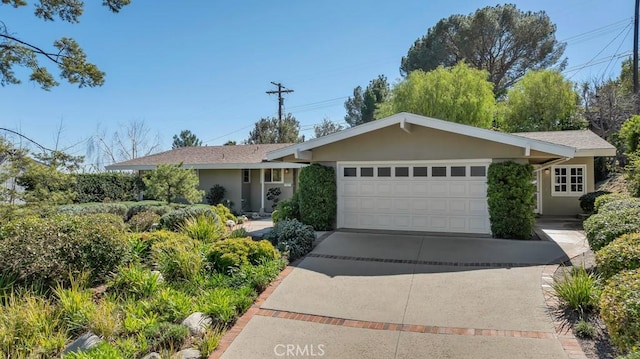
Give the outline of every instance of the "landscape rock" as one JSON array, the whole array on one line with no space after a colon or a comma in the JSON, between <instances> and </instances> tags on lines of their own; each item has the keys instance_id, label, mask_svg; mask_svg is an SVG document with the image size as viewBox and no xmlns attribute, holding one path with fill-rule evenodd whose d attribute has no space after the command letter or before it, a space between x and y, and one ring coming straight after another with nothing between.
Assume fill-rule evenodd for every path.
<instances>
[{"instance_id":1,"label":"landscape rock","mask_svg":"<svg viewBox=\"0 0 640 359\"><path fill-rule=\"evenodd\" d=\"M211 325L212 323L212 319L201 312L195 312L187 317L187 318L183 320L182 324L188 327L192 335L197 336L202 336Z\"/></svg>"},{"instance_id":2,"label":"landscape rock","mask_svg":"<svg viewBox=\"0 0 640 359\"><path fill-rule=\"evenodd\" d=\"M164 278L161 272L157 270L153 270L150 272L154 275L157 275L157 283L162 283L164 282Z\"/></svg>"},{"instance_id":3,"label":"landscape rock","mask_svg":"<svg viewBox=\"0 0 640 359\"><path fill-rule=\"evenodd\" d=\"M161 355L155 352L153 352L144 356L142 359L162 359Z\"/></svg>"},{"instance_id":4,"label":"landscape rock","mask_svg":"<svg viewBox=\"0 0 640 359\"><path fill-rule=\"evenodd\" d=\"M199 350L192 348L188 348L190 349L185 349L178 352L173 356L173 358L178 359L197 359L201 358L201 354Z\"/></svg>"},{"instance_id":5,"label":"landscape rock","mask_svg":"<svg viewBox=\"0 0 640 359\"><path fill-rule=\"evenodd\" d=\"M232 227L236 226L236 223L232 220L227 220L226 222L226 226L231 228Z\"/></svg>"},{"instance_id":6,"label":"landscape rock","mask_svg":"<svg viewBox=\"0 0 640 359\"><path fill-rule=\"evenodd\" d=\"M79 337L65 348L63 354L73 353L78 352L86 351L92 348L102 342L102 339L90 332L86 332Z\"/></svg>"}]
</instances>

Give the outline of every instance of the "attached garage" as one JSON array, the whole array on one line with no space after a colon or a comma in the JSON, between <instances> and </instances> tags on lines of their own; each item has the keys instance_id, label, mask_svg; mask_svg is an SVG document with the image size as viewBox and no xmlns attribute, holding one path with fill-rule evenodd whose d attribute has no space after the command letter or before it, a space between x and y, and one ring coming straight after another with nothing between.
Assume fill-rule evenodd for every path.
<instances>
[{"instance_id":1,"label":"attached garage","mask_svg":"<svg viewBox=\"0 0 640 359\"><path fill-rule=\"evenodd\" d=\"M337 221L338 228L393 230L467 233L490 233L489 218L486 196L486 173L491 160L451 160L446 161L346 162L338 162L337 171L338 198Z\"/></svg>"}]
</instances>

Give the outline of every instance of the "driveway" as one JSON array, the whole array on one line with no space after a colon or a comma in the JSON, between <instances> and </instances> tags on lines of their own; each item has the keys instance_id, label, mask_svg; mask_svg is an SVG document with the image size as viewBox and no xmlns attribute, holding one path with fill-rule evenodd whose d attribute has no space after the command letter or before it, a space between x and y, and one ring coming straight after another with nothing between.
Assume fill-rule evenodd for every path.
<instances>
[{"instance_id":1,"label":"driveway","mask_svg":"<svg viewBox=\"0 0 640 359\"><path fill-rule=\"evenodd\" d=\"M541 273L545 264L562 262L568 259L563 250L553 241L514 241L468 237L335 232L325 239L288 275L265 301L224 353L222 358L271 358L294 357L367 358L568 358L555 333L553 323L547 312L541 287Z\"/></svg>"}]
</instances>

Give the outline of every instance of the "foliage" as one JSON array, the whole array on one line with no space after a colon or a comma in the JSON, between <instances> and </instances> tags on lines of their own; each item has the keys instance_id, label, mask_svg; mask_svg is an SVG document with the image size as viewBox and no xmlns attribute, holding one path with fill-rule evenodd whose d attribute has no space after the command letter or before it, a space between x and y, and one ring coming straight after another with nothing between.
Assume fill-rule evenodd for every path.
<instances>
[{"instance_id":1,"label":"foliage","mask_svg":"<svg viewBox=\"0 0 640 359\"><path fill-rule=\"evenodd\" d=\"M144 211L135 214L131 217L127 223L131 231L136 232L146 232L150 230L154 224L159 224L161 216L153 211Z\"/></svg>"},{"instance_id":2,"label":"foliage","mask_svg":"<svg viewBox=\"0 0 640 359\"><path fill-rule=\"evenodd\" d=\"M608 191L596 191L594 192L590 192L583 195L579 197L580 206L584 213L593 213L595 208L595 202L598 197L611 193Z\"/></svg>"},{"instance_id":3,"label":"foliage","mask_svg":"<svg viewBox=\"0 0 640 359\"><path fill-rule=\"evenodd\" d=\"M17 178L22 172L28 159L26 150L22 149L16 148L8 141L4 137L0 137L0 183L5 184L6 185L0 186L0 203L14 204L20 196L19 189L17 182Z\"/></svg>"},{"instance_id":4,"label":"foliage","mask_svg":"<svg viewBox=\"0 0 640 359\"><path fill-rule=\"evenodd\" d=\"M640 198L620 198L620 199L607 202L601 205L598 212L605 212L616 211L631 208L636 208L640 207Z\"/></svg>"},{"instance_id":5,"label":"foliage","mask_svg":"<svg viewBox=\"0 0 640 359\"><path fill-rule=\"evenodd\" d=\"M628 155L629 162L625 168L625 177L628 182L628 188L632 195L636 197L640 197L640 151L637 151Z\"/></svg>"},{"instance_id":6,"label":"foliage","mask_svg":"<svg viewBox=\"0 0 640 359\"><path fill-rule=\"evenodd\" d=\"M600 211L601 207L610 202L616 201L620 199L629 198L626 195L618 193L609 193L611 194L607 194L600 196L597 197L594 202L594 212L597 213Z\"/></svg>"},{"instance_id":7,"label":"foliage","mask_svg":"<svg viewBox=\"0 0 640 359\"><path fill-rule=\"evenodd\" d=\"M183 199L189 203L197 202L201 201L205 191L197 189L199 182L198 177L194 170L184 168L182 164L159 164L156 170L152 171L149 177L143 180L147 188L147 192L151 197L165 201L168 203L175 202L178 198Z\"/></svg>"},{"instance_id":8,"label":"foliage","mask_svg":"<svg viewBox=\"0 0 640 359\"><path fill-rule=\"evenodd\" d=\"M408 76L394 87L389 101L382 104L376 116L384 117L401 112L407 112L459 123L485 128L491 128L496 110L496 102L492 89L492 85L487 79L488 75L486 71L474 69L462 62L450 68L439 67L428 72L424 72L420 70L411 72Z\"/></svg>"},{"instance_id":9,"label":"foliage","mask_svg":"<svg viewBox=\"0 0 640 359\"><path fill-rule=\"evenodd\" d=\"M93 136L89 138L87 152L87 156L94 161L93 166L98 171L102 170L104 163L113 163L121 161L125 161L149 155L157 152L160 148L160 137L158 132L154 137L151 137L151 128L149 128L144 120L132 120L127 124L118 124L118 129L111 136L107 135L106 128L98 128Z\"/></svg>"},{"instance_id":10,"label":"foliage","mask_svg":"<svg viewBox=\"0 0 640 359\"><path fill-rule=\"evenodd\" d=\"M507 93L507 98L505 102L506 114L503 124L504 129L510 132L546 131L571 130L585 128L585 123L578 115L578 94L574 91L572 82L564 77L558 70L541 70L539 71L530 71L510 88Z\"/></svg>"},{"instance_id":11,"label":"foliage","mask_svg":"<svg viewBox=\"0 0 640 359\"><path fill-rule=\"evenodd\" d=\"M232 231L228 238L242 238L249 237L249 233L246 229L241 227L242 228L238 228Z\"/></svg>"},{"instance_id":12,"label":"foliage","mask_svg":"<svg viewBox=\"0 0 640 359\"><path fill-rule=\"evenodd\" d=\"M143 190L143 183L139 176L115 172L107 172L105 173L85 173L76 175L76 183L75 190L77 194L74 200L77 203L113 201L128 201L137 200L139 192Z\"/></svg>"},{"instance_id":13,"label":"foliage","mask_svg":"<svg viewBox=\"0 0 640 359\"><path fill-rule=\"evenodd\" d=\"M336 216L337 204L337 192L335 172L332 167L323 166L319 164L312 164L301 169L299 176L298 198L300 215L301 222L312 226L316 230L329 230L333 228Z\"/></svg>"},{"instance_id":14,"label":"foliage","mask_svg":"<svg viewBox=\"0 0 640 359\"><path fill-rule=\"evenodd\" d=\"M343 130L343 126L341 124L333 122L326 118L324 118L322 122L319 124L314 125L314 133L316 138L322 137Z\"/></svg>"},{"instance_id":15,"label":"foliage","mask_svg":"<svg viewBox=\"0 0 640 359\"><path fill-rule=\"evenodd\" d=\"M556 28L544 11L536 12L523 12L514 5L507 4L482 8L469 15L453 15L445 19L441 19L434 27L429 28L426 35L416 41L402 59L400 69L403 74L408 74L415 70L431 71L439 66L452 66L461 61L467 61L472 67L488 71L490 81L495 85L494 90L497 95L502 94L529 70L536 70L548 68L557 64L563 54L566 44L558 42L555 37ZM565 61L558 66L563 69Z\"/></svg>"},{"instance_id":16,"label":"foliage","mask_svg":"<svg viewBox=\"0 0 640 359\"><path fill-rule=\"evenodd\" d=\"M207 259L212 268L220 272L227 273L243 265L250 264L256 265L266 260L273 260L278 258L279 256L274 247L270 242L265 240L259 241L254 241L250 238L231 238L215 243L211 246L207 255Z\"/></svg>"},{"instance_id":17,"label":"foliage","mask_svg":"<svg viewBox=\"0 0 640 359\"><path fill-rule=\"evenodd\" d=\"M141 212L152 212L162 216L170 212L175 210L177 206L182 206L174 204L172 205L167 205L162 202L156 201L144 201L140 202L136 202L125 204L128 208L126 215L126 221L130 221L133 216Z\"/></svg>"},{"instance_id":18,"label":"foliage","mask_svg":"<svg viewBox=\"0 0 640 359\"><path fill-rule=\"evenodd\" d=\"M138 264L131 263L125 266L121 266L113 276L109 283L109 289L121 297L125 297L129 298L138 299L149 297L157 292L159 285L159 274L154 273Z\"/></svg>"},{"instance_id":19,"label":"foliage","mask_svg":"<svg viewBox=\"0 0 640 359\"><path fill-rule=\"evenodd\" d=\"M224 223L221 223L220 217L215 216L215 217L202 214L195 217L187 218L180 227L180 231L193 239L205 242L214 242L223 238L227 233L227 229Z\"/></svg>"},{"instance_id":20,"label":"foliage","mask_svg":"<svg viewBox=\"0 0 640 359\"><path fill-rule=\"evenodd\" d=\"M619 134L620 138L625 142L627 151L629 153L637 152L640 147L640 115L635 115L627 119L621 127Z\"/></svg>"},{"instance_id":21,"label":"foliage","mask_svg":"<svg viewBox=\"0 0 640 359\"><path fill-rule=\"evenodd\" d=\"M636 232L620 236L596 252L596 260L598 271L605 279L607 279L624 270L631 270L640 268L640 233Z\"/></svg>"},{"instance_id":22,"label":"foliage","mask_svg":"<svg viewBox=\"0 0 640 359\"><path fill-rule=\"evenodd\" d=\"M184 147L196 147L202 145L202 141L194 134L189 130L182 130L179 135L174 135L173 138L172 149Z\"/></svg>"},{"instance_id":23,"label":"foliage","mask_svg":"<svg viewBox=\"0 0 640 359\"><path fill-rule=\"evenodd\" d=\"M88 327L93 317L96 307L92 297L92 293L81 288L78 281L71 280L70 288L66 289L59 285L53 290L57 301L61 324L71 335L79 335Z\"/></svg>"},{"instance_id":24,"label":"foliage","mask_svg":"<svg viewBox=\"0 0 640 359\"><path fill-rule=\"evenodd\" d=\"M199 349L202 357L208 357L217 348L220 341L225 334L224 330L219 327L214 327L216 328L211 328L206 331L199 345Z\"/></svg>"},{"instance_id":25,"label":"foliage","mask_svg":"<svg viewBox=\"0 0 640 359\"><path fill-rule=\"evenodd\" d=\"M160 225L164 228L171 230L176 231L180 230L180 227L184 224L187 219L191 218L195 218L201 215L204 215L217 220L217 216L213 209L209 207L193 206L188 207L182 208L168 213L162 216L160 220Z\"/></svg>"},{"instance_id":26,"label":"foliage","mask_svg":"<svg viewBox=\"0 0 640 359\"><path fill-rule=\"evenodd\" d=\"M277 118L263 118L256 122L253 130L250 131L249 137L246 141L247 144L261 144L284 143L294 143L301 142L301 139L299 135L300 125L299 121L291 114L289 112L281 121Z\"/></svg>"},{"instance_id":27,"label":"foliage","mask_svg":"<svg viewBox=\"0 0 640 359\"><path fill-rule=\"evenodd\" d=\"M17 184L24 187L23 199L27 202L40 204L44 203L49 204L63 204L72 202L76 196L75 188L76 182L76 178L74 174L79 168L79 164L83 161L83 157L72 156L59 151L54 151L49 154L45 154L35 155L37 161L30 159L26 159L26 166L24 171L17 179Z\"/></svg>"},{"instance_id":28,"label":"foliage","mask_svg":"<svg viewBox=\"0 0 640 359\"><path fill-rule=\"evenodd\" d=\"M271 201L272 203L272 209L276 209L279 201L279 196L280 196L282 192L280 188L278 187L273 187L268 189L266 196L267 200Z\"/></svg>"},{"instance_id":29,"label":"foliage","mask_svg":"<svg viewBox=\"0 0 640 359\"><path fill-rule=\"evenodd\" d=\"M295 219L300 220L300 214L299 195L298 197L299 192L295 192L291 198L280 201L276 210L272 214L272 219L274 223L287 219Z\"/></svg>"},{"instance_id":30,"label":"foliage","mask_svg":"<svg viewBox=\"0 0 640 359\"><path fill-rule=\"evenodd\" d=\"M276 223L271 231L265 234L264 238L269 241L282 253L286 255L289 261L293 261L309 253L312 249L313 243L316 238L314 230L312 226L303 224L296 219L280 221Z\"/></svg>"},{"instance_id":31,"label":"foliage","mask_svg":"<svg viewBox=\"0 0 640 359\"><path fill-rule=\"evenodd\" d=\"M228 207L221 203L215 206L212 206L212 209L218 216L223 223L229 220L236 222L237 218L231 211Z\"/></svg>"},{"instance_id":32,"label":"foliage","mask_svg":"<svg viewBox=\"0 0 640 359\"><path fill-rule=\"evenodd\" d=\"M503 238L530 239L533 232L535 220L534 215L535 201L534 197L535 188L531 181L533 171L531 165L524 165L513 162L504 162L502 163L493 163L489 166L488 175L488 185L487 194L490 218L491 230L494 237Z\"/></svg>"},{"instance_id":33,"label":"foliage","mask_svg":"<svg viewBox=\"0 0 640 359\"><path fill-rule=\"evenodd\" d=\"M151 325L144 330L144 335L148 341L151 349L153 350L166 349L176 349L180 348L189 335L189 329L183 325L162 322Z\"/></svg>"},{"instance_id":34,"label":"foliage","mask_svg":"<svg viewBox=\"0 0 640 359\"><path fill-rule=\"evenodd\" d=\"M123 357L122 352L116 347L112 344L106 341L102 341L90 349L85 351L81 351L65 354L64 358L67 359L119 359Z\"/></svg>"},{"instance_id":35,"label":"foliage","mask_svg":"<svg viewBox=\"0 0 640 359\"><path fill-rule=\"evenodd\" d=\"M16 77L13 68L15 66L24 67L30 71L29 79L39 84L42 89L48 90L59 84L45 66L40 64L39 59L45 59L57 65L60 71L60 77L72 84L76 84L81 88L87 86L91 87L100 86L104 83L105 73L99 70L97 66L87 61L86 55L77 42L71 38L63 37L53 42L53 48L46 50L41 46L31 44L26 40L15 37L16 30L10 31L5 23L0 20L0 85L18 84L22 81ZM54 0L41 0L35 7L35 16L46 21L52 21L56 18L69 23L78 23L84 8L84 3L80 1L62 2ZM130 4L130 0L104 0L103 5L116 14L125 6ZM3 4L9 4L16 8L28 5L26 0L5 0Z\"/></svg>"},{"instance_id":36,"label":"foliage","mask_svg":"<svg viewBox=\"0 0 640 359\"><path fill-rule=\"evenodd\" d=\"M216 184L214 186L210 188L209 192L206 195L206 199L209 204L214 206L220 204L222 201L224 197L226 190L222 185Z\"/></svg>"},{"instance_id":37,"label":"foliage","mask_svg":"<svg viewBox=\"0 0 640 359\"><path fill-rule=\"evenodd\" d=\"M214 320L214 324L225 326L233 322L239 314L245 312L251 305L256 295L250 287L242 287L234 289L219 287L207 292L200 298L200 310Z\"/></svg>"},{"instance_id":38,"label":"foliage","mask_svg":"<svg viewBox=\"0 0 640 359\"><path fill-rule=\"evenodd\" d=\"M604 212L600 212L588 218L583 224L586 237L592 250L597 251L604 247L616 238L624 234L640 232L640 221L637 220L640 218L640 208L628 208L623 210Z\"/></svg>"},{"instance_id":39,"label":"foliage","mask_svg":"<svg viewBox=\"0 0 640 359\"><path fill-rule=\"evenodd\" d=\"M600 300L600 315L604 322L608 330L610 336L611 342L617 346L623 352L628 350L634 345L640 341L640 270L623 271L608 281L604 287Z\"/></svg>"},{"instance_id":40,"label":"foliage","mask_svg":"<svg viewBox=\"0 0 640 359\"><path fill-rule=\"evenodd\" d=\"M596 309L598 305L599 291L597 284L597 278L592 274L588 272L582 267L572 267L569 275L566 270L560 280L554 278L553 289L555 293L562 305L582 315L590 312Z\"/></svg>"},{"instance_id":41,"label":"foliage","mask_svg":"<svg viewBox=\"0 0 640 359\"><path fill-rule=\"evenodd\" d=\"M151 259L158 269L163 275L165 280L170 282L183 281L188 281L193 279L204 269L204 260L200 245L197 241L190 238L184 235L171 235L166 240L153 243L151 249Z\"/></svg>"},{"instance_id":42,"label":"foliage","mask_svg":"<svg viewBox=\"0 0 640 359\"><path fill-rule=\"evenodd\" d=\"M267 260L261 261L260 265L244 265L240 266L239 270L233 273L233 283L237 288L245 285L249 286L259 293L265 290L278 275L286 265L286 262L282 257L274 260Z\"/></svg>"},{"instance_id":43,"label":"foliage","mask_svg":"<svg viewBox=\"0 0 640 359\"><path fill-rule=\"evenodd\" d=\"M360 86L356 87L353 92L353 97L349 97L344 104L347 113L344 120L352 127L375 120L375 113L379 105L387 101L390 94L390 87L386 77L383 75L379 75L378 78L371 80L364 91ZM316 137L320 137L316 131Z\"/></svg>"},{"instance_id":44,"label":"foliage","mask_svg":"<svg viewBox=\"0 0 640 359\"><path fill-rule=\"evenodd\" d=\"M579 320L575 326L575 333L578 338L589 339L591 339L595 337L596 333L596 329L593 324L589 322L584 320Z\"/></svg>"},{"instance_id":45,"label":"foliage","mask_svg":"<svg viewBox=\"0 0 640 359\"><path fill-rule=\"evenodd\" d=\"M194 302L193 298L186 293L169 287L165 287L158 290L158 291L151 299L149 305L150 310L151 310L158 315L159 320L171 322L179 322L195 311Z\"/></svg>"},{"instance_id":46,"label":"foliage","mask_svg":"<svg viewBox=\"0 0 640 359\"><path fill-rule=\"evenodd\" d=\"M85 204L75 204L61 205L56 208L58 213L74 215L101 214L111 214L116 215L122 218L125 218L128 211L127 206L121 203L89 203Z\"/></svg>"},{"instance_id":47,"label":"foliage","mask_svg":"<svg viewBox=\"0 0 640 359\"><path fill-rule=\"evenodd\" d=\"M90 283L101 282L119 265L127 261L129 254L129 247L124 236L124 225L121 218L110 214L82 216L60 215L45 218L33 217L18 218L0 227L0 272L14 274L18 282L22 284L41 283L45 288L59 282L66 283L70 275L75 276L90 269Z\"/></svg>"}]
</instances>

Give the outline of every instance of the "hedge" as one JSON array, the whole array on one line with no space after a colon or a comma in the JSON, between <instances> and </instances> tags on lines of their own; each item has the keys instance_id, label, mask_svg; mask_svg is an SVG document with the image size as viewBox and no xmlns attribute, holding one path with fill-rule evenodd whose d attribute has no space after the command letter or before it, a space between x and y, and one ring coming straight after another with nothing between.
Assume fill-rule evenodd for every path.
<instances>
[{"instance_id":1,"label":"hedge","mask_svg":"<svg viewBox=\"0 0 640 359\"><path fill-rule=\"evenodd\" d=\"M603 248L596 252L596 260L598 271L605 280L624 270L631 270L640 268L640 233L632 233L623 235L617 238Z\"/></svg>"},{"instance_id":2,"label":"hedge","mask_svg":"<svg viewBox=\"0 0 640 359\"><path fill-rule=\"evenodd\" d=\"M626 198L630 198L628 196L618 193L609 193L611 194L607 194L597 197L594 202L594 212L597 213L599 212L601 207L610 202Z\"/></svg>"},{"instance_id":3,"label":"hedge","mask_svg":"<svg viewBox=\"0 0 640 359\"><path fill-rule=\"evenodd\" d=\"M74 202L81 203L111 201L130 201L138 199L138 195L144 188L144 184L138 176L121 173L110 172L106 173L94 173L80 174L76 175L76 183L75 190L77 194Z\"/></svg>"},{"instance_id":4,"label":"hedge","mask_svg":"<svg viewBox=\"0 0 640 359\"><path fill-rule=\"evenodd\" d=\"M624 352L630 349L640 341L640 270L623 271L608 281L603 290L600 301L600 315L604 322L608 330L612 343L616 345L620 351Z\"/></svg>"},{"instance_id":5,"label":"hedge","mask_svg":"<svg viewBox=\"0 0 640 359\"><path fill-rule=\"evenodd\" d=\"M577 200L579 200L581 209L586 213L593 213L595 206L595 201L598 197L611 193L608 191L596 191L594 192L590 192L583 195Z\"/></svg>"},{"instance_id":6,"label":"hedge","mask_svg":"<svg viewBox=\"0 0 640 359\"><path fill-rule=\"evenodd\" d=\"M628 208L620 210L600 212L588 218L583 224L586 237L592 250L597 251L605 246L621 235L636 232L640 232L640 208Z\"/></svg>"},{"instance_id":7,"label":"hedge","mask_svg":"<svg viewBox=\"0 0 640 359\"><path fill-rule=\"evenodd\" d=\"M488 171L488 187L487 192L491 229L493 236L500 238L531 239L535 221L534 213L535 203L535 188L531 181L533 174L533 169L531 165L512 162L492 163Z\"/></svg>"},{"instance_id":8,"label":"hedge","mask_svg":"<svg viewBox=\"0 0 640 359\"><path fill-rule=\"evenodd\" d=\"M336 195L337 191L335 172L333 168L320 165L321 164L313 164L300 170L298 195L300 216L301 221L305 224L311 225L316 230L322 231L334 229L333 228L336 217L337 205L337 199Z\"/></svg>"}]
</instances>

